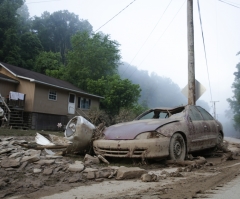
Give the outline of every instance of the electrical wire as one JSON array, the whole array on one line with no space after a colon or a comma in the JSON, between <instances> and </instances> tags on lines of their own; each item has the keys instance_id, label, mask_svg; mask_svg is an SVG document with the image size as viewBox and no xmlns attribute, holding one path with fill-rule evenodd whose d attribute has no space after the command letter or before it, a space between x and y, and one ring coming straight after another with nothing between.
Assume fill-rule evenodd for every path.
<instances>
[{"instance_id":1,"label":"electrical wire","mask_svg":"<svg viewBox=\"0 0 240 199\"><path fill-rule=\"evenodd\" d=\"M46 1L42 1L30 2L24 4L27 4L40 3L50 2L57 1L62 1L60 0L50 0Z\"/></svg>"},{"instance_id":2,"label":"electrical wire","mask_svg":"<svg viewBox=\"0 0 240 199\"><path fill-rule=\"evenodd\" d=\"M234 7L239 8L240 8L240 7L237 6L231 3L221 0L219 0L219 1Z\"/></svg>"},{"instance_id":3,"label":"electrical wire","mask_svg":"<svg viewBox=\"0 0 240 199\"><path fill-rule=\"evenodd\" d=\"M202 35L203 44L204 48L205 58L207 70L208 77L209 87L210 91L211 101L213 101L212 98L212 94L210 80L208 66L207 58L206 53L205 43L204 38L203 29L202 25L201 14L200 9L199 0L197 2L198 6L198 10L200 23Z\"/></svg>"},{"instance_id":4,"label":"electrical wire","mask_svg":"<svg viewBox=\"0 0 240 199\"><path fill-rule=\"evenodd\" d=\"M94 33L101 29L101 28L107 24L117 16L123 11L127 8L133 3L137 0L134 0L124 8L114 16L109 20L101 26L96 30L95 29Z\"/></svg>"},{"instance_id":5,"label":"electrical wire","mask_svg":"<svg viewBox=\"0 0 240 199\"><path fill-rule=\"evenodd\" d=\"M157 26L161 20L166 11L170 5L172 1L173 0L171 0L169 4L167 6L163 13L154 27L147 38L142 45L135 55L130 63L130 65L123 71L122 75L124 75L125 71L126 72L128 68L132 63L136 57L139 53L140 51L148 40L154 31Z\"/></svg>"},{"instance_id":6,"label":"electrical wire","mask_svg":"<svg viewBox=\"0 0 240 199\"><path fill-rule=\"evenodd\" d=\"M144 58L142 62L141 62L139 66L141 65L148 56L153 49L165 33L172 23L182 8L183 6L186 2L185 0L173 18L167 27L164 31L159 38L157 42L155 42L155 44L153 46ZM128 78L128 80L131 76L132 78L132 75L136 72L137 68L136 68Z\"/></svg>"}]
</instances>

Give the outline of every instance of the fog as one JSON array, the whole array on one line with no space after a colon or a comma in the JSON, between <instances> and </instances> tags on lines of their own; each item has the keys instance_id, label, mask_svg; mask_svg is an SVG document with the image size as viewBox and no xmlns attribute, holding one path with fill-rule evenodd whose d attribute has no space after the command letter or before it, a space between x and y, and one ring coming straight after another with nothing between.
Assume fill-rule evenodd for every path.
<instances>
[{"instance_id":1,"label":"fog","mask_svg":"<svg viewBox=\"0 0 240 199\"><path fill-rule=\"evenodd\" d=\"M67 10L78 15L80 19L88 20L94 29L110 35L111 39L118 41L121 45L122 62L129 65L137 68L136 72L131 72L132 67L128 67L123 77L131 79L137 83L141 82L149 90L144 90L142 94L146 96L148 92L150 93L147 101L157 105L159 97L164 103L164 97L167 96L175 100L171 102L166 101L166 105L178 105L184 103L186 99L180 92L188 83L187 70L187 7L186 0L153 0L149 1L143 0L114 0L90 0L86 1L82 0L62 0L56 1L26 0L26 4L29 8L30 16L39 16L45 11L53 12L61 10ZM216 106L217 119L224 123L228 134L234 134L233 131L232 117L225 117L225 111L229 110L229 106L226 99L233 96L231 86L234 80L235 65L240 61L240 56L235 56L240 50L240 28L239 24L240 12L240 0L230 0L233 6L218 0L209 0L207 1L200 1L200 6L202 25L206 51L204 51L201 28L199 20L197 1L194 1L194 30L195 52L195 74L196 78L206 89L206 91L197 102L206 108L213 114L213 105L210 101L217 101ZM150 75L147 81L139 78L146 74ZM155 98L151 98L152 92L159 91ZM170 87L166 88L162 85L169 85ZM174 92L174 96L170 96ZM175 94L178 93L177 98Z\"/></svg>"}]
</instances>

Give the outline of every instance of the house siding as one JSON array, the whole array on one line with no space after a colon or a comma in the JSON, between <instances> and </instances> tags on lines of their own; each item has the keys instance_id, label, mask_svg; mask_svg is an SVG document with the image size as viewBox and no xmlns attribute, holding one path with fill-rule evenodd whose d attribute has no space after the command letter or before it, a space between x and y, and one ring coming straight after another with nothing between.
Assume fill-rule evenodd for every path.
<instances>
[{"instance_id":1,"label":"house siding","mask_svg":"<svg viewBox=\"0 0 240 199\"><path fill-rule=\"evenodd\" d=\"M44 85L38 84L36 84L35 94L35 98L34 103L33 112L46 113L58 115L64 115L68 114L67 110L68 106L68 91L66 91L52 87ZM50 100L48 99L49 91L52 90L56 91L57 97L57 99L55 100Z\"/></svg>"},{"instance_id":2,"label":"house siding","mask_svg":"<svg viewBox=\"0 0 240 199\"><path fill-rule=\"evenodd\" d=\"M5 97L6 99L9 94L9 91L16 91L17 85L15 83L3 81L4 80L0 80L0 92L1 96Z\"/></svg>"},{"instance_id":3,"label":"house siding","mask_svg":"<svg viewBox=\"0 0 240 199\"><path fill-rule=\"evenodd\" d=\"M35 88L35 83L31 82L28 81L30 80L24 80L20 79L17 81L20 81L19 86L18 84L16 92L19 92L25 94L25 111L27 111L32 112L33 110L33 104L35 97L34 98Z\"/></svg>"}]
</instances>

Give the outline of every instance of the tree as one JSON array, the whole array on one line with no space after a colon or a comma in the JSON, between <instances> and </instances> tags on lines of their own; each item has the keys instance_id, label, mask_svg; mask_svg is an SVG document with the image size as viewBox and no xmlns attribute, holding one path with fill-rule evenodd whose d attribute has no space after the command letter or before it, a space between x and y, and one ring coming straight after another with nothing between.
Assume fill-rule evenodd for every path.
<instances>
[{"instance_id":1,"label":"tree","mask_svg":"<svg viewBox=\"0 0 240 199\"><path fill-rule=\"evenodd\" d=\"M80 32L85 31L89 33L92 31L92 27L88 21L86 20L79 20L78 15L76 15L66 10L62 11L58 11L51 14L49 12L45 12L40 16L42 17L35 17L33 21L33 29L37 34L44 48L44 51L61 52L62 62L65 63L65 57L67 50L71 49L71 45L70 38L75 34L80 31Z\"/></svg>"},{"instance_id":2,"label":"tree","mask_svg":"<svg viewBox=\"0 0 240 199\"><path fill-rule=\"evenodd\" d=\"M98 80L88 79L87 84L87 88L89 92L97 94L101 96L104 96L104 100L103 98L100 103L101 108L111 115L115 115L118 114L120 109L123 108L130 108L128 109L134 108L137 103L141 90L139 86L140 85L133 84L127 79L122 80L119 75L115 74L115 75L99 78Z\"/></svg>"},{"instance_id":3,"label":"tree","mask_svg":"<svg viewBox=\"0 0 240 199\"><path fill-rule=\"evenodd\" d=\"M231 109L233 112L233 117L235 124L235 128L238 130L240 130L240 64L239 62L236 66L237 70L238 71L234 73L235 78L233 84L232 83L233 92L234 94L232 98L228 98L227 100L229 104ZM240 53L240 52L236 54L239 55Z\"/></svg>"},{"instance_id":4,"label":"tree","mask_svg":"<svg viewBox=\"0 0 240 199\"><path fill-rule=\"evenodd\" d=\"M21 35L20 40L20 47L21 51L20 53L22 61L21 66L22 67L31 70L34 68L36 58L43 49L43 48L40 41L37 36L34 33L28 32Z\"/></svg>"},{"instance_id":5,"label":"tree","mask_svg":"<svg viewBox=\"0 0 240 199\"><path fill-rule=\"evenodd\" d=\"M86 32L79 32L74 36L72 38L72 50L68 52L67 56L68 62L66 70L67 70L67 80L79 87L87 91L87 79L96 80L100 79L109 75L112 75L116 73L120 58L119 49L118 50L119 44L115 41L111 41L108 35L103 35L98 33L96 34L90 35Z\"/></svg>"},{"instance_id":6,"label":"tree","mask_svg":"<svg viewBox=\"0 0 240 199\"><path fill-rule=\"evenodd\" d=\"M65 69L62 63L61 62L61 57L60 53L48 52L43 51L37 56L34 68L34 71L51 76L56 78L63 79L64 73L65 73Z\"/></svg>"},{"instance_id":7,"label":"tree","mask_svg":"<svg viewBox=\"0 0 240 199\"><path fill-rule=\"evenodd\" d=\"M0 20L0 60L7 63L17 65L21 64L20 47L20 39L18 33L18 25L19 15L16 14L18 8L19 8L23 5L24 1L22 0L0 0L0 11L1 15Z\"/></svg>"}]
</instances>

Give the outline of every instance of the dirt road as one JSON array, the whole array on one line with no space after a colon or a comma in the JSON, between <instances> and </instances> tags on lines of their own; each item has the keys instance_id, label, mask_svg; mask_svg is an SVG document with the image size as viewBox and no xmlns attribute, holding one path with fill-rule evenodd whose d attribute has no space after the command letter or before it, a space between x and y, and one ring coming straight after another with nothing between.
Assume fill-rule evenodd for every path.
<instances>
[{"instance_id":1,"label":"dirt road","mask_svg":"<svg viewBox=\"0 0 240 199\"><path fill-rule=\"evenodd\" d=\"M240 156L238 156L240 147L238 143L229 144L229 148L234 152L234 160L225 160L223 153L209 156L205 156L207 163L199 167L190 169L173 165L166 165L165 162L150 163L147 165L139 165L140 168L144 168L150 173L154 173L160 178L155 182L143 182L139 179L123 180L108 179L104 177L103 182L99 182L97 179L87 180L83 179L75 182L68 179L75 179L80 173L70 173L64 170L64 168L55 174L48 175L36 174L32 173L33 166L29 165L24 173L15 173L11 170L7 171L0 170L6 179L8 175L8 181L11 182L7 188L0 184L0 193L3 198L33 198L52 199L71 198L78 199L83 198L122 199L153 198L151 199L159 198L170 199L178 198L202 198L212 196L216 193L216 190L223 187L240 175ZM132 162L124 164L124 166L132 167ZM9 176L10 171L13 176ZM68 159L68 163L72 161Z\"/></svg>"}]
</instances>

